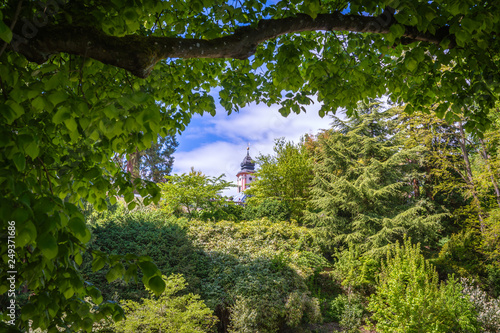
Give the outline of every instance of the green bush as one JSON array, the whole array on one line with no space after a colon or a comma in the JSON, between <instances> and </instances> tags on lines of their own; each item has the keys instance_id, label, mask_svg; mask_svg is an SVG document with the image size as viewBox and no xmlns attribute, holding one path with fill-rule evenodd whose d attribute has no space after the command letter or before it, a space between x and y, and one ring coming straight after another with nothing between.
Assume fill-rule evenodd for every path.
<instances>
[{"instance_id":1,"label":"green bush","mask_svg":"<svg viewBox=\"0 0 500 333\"><path fill-rule=\"evenodd\" d=\"M353 245L351 244L348 249L337 252L336 256L337 260L334 266L333 275L337 280L346 290L346 292L358 292L366 295L372 293L375 283L375 276L380 267L380 261L375 259L367 254L363 254L359 246Z\"/></svg>"},{"instance_id":2,"label":"green bush","mask_svg":"<svg viewBox=\"0 0 500 333\"><path fill-rule=\"evenodd\" d=\"M327 312L329 320L339 323L346 332L357 332L362 324L363 315L365 314L365 308L363 304L363 298L356 294L352 293L348 295L342 294L333 299L328 302L328 307Z\"/></svg>"},{"instance_id":3,"label":"green bush","mask_svg":"<svg viewBox=\"0 0 500 333\"><path fill-rule=\"evenodd\" d=\"M189 294L177 295L186 288L186 283L184 279L181 275L172 275L167 278L163 277L166 283L166 288L163 294L156 299L151 292L149 298L145 299L140 303L129 300L124 302L124 307L126 315L126 319L115 324L115 328L116 332L131 333L147 333L151 332L174 333L195 333L212 332L217 320L210 309L203 302L198 295Z\"/></svg>"},{"instance_id":4,"label":"green bush","mask_svg":"<svg viewBox=\"0 0 500 333\"><path fill-rule=\"evenodd\" d=\"M122 212L118 209L117 213L104 215L93 221L91 225L92 235L82 266L82 271L86 279L100 289L105 299L131 299L137 301L148 296L148 294L141 283L126 283L120 279L108 284L105 276L106 270L92 272L92 259L90 253L94 251L102 251L107 253L124 255L129 253L137 255L151 257L163 274L168 275L176 273L183 274L188 284L187 291L199 294L201 279L206 275L209 268L208 259L203 250L193 245L187 234L186 220L166 217L164 213L158 210L144 209L137 210Z\"/></svg>"},{"instance_id":5,"label":"green bush","mask_svg":"<svg viewBox=\"0 0 500 333\"><path fill-rule=\"evenodd\" d=\"M209 308L215 311L219 319L219 330L229 328L238 332L276 332L284 327L296 326L321 320L319 304L308 288L309 284L323 268L329 265L315 245L312 230L289 222L272 222L266 219L241 223L229 221L218 222L168 218L163 212L153 210L138 209L131 212L115 214L105 214L93 220L92 225L93 238L89 246L89 251L98 250L114 254L132 253L151 257L164 275L182 274L189 285L179 293L189 293L199 294ZM105 299L123 300L128 299L138 302L149 295L140 284L131 283L127 284L119 280L107 284L104 272L92 272L90 254L86 255L83 265L87 280L102 290Z\"/></svg>"},{"instance_id":6,"label":"green bush","mask_svg":"<svg viewBox=\"0 0 500 333\"><path fill-rule=\"evenodd\" d=\"M279 221L286 221L290 220L291 215L292 211L288 203L277 199L263 199L263 200L253 204L251 199L249 203L245 208L243 216L243 219L248 221L261 219L265 217L274 222Z\"/></svg>"},{"instance_id":7,"label":"green bush","mask_svg":"<svg viewBox=\"0 0 500 333\"><path fill-rule=\"evenodd\" d=\"M238 221L242 220L244 212L244 208L242 206L231 203L229 203L224 206L219 207L214 209L205 209L199 213L199 219L206 221L220 221L224 220L231 221Z\"/></svg>"},{"instance_id":8,"label":"green bush","mask_svg":"<svg viewBox=\"0 0 500 333\"><path fill-rule=\"evenodd\" d=\"M197 221L192 221L189 231L194 243L206 249L209 253L213 267L207 278L203 280L203 291L202 295L206 295L207 303L212 307L227 308L230 316L229 332L277 332L282 327L295 327L304 323L321 321L319 302L312 296L305 281L324 266L328 265L327 261L319 255L313 245L313 238L309 229L290 222L272 222L266 219L261 220L239 223L223 221L217 223Z\"/></svg>"},{"instance_id":9,"label":"green bush","mask_svg":"<svg viewBox=\"0 0 500 333\"><path fill-rule=\"evenodd\" d=\"M472 279L477 279L481 276L484 275L482 262L485 260L484 256L479 252L480 248L480 238L475 230L467 230L456 234L451 235L449 241L444 244L437 259L433 261L439 271L445 276L449 274L453 274Z\"/></svg>"},{"instance_id":10,"label":"green bush","mask_svg":"<svg viewBox=\"0 0 500 333\"><path fill-rule=\"evenodd\" d=\"M395 244L391 247L386 262L383 262L376 289L376 293L371 296L368 310L374 313L372 318L376 323L377 332L405 332L409 333L418 332L446 333L451 332L478 332L478 324L475 311L472 303L462 295L462 287L454 277L450 277L446 283L439 283L438 275L434 266L424 259L420 251L420 246L411 244L410 240L405 240L404 245Z\"/></svg>"}]
</instances>

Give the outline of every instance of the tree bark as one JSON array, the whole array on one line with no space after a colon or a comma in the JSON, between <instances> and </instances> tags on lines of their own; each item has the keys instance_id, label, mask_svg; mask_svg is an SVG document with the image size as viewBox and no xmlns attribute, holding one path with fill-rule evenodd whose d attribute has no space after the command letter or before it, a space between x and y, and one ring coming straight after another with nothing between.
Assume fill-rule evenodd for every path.
<instances>
[{"instance_id":1,"label":"tree bark","mask_svg":"<svg viewBox=\"0 0 500 333\"><path fill-rule=\"evenodd\" d=\"M416 199L420 197L420 185L418 179L414 178L412 181L414 193L414 196Z\"/></svg>"},{"instance_id":2,"label":"tree bark","mask_svg":"<svg viewBox=\"0 0 500 333\"><path fill-rule=\"evenodd\" d=\"M373 17L354 15L344 15L339 12L320 14L314 19L305 14L298 14L294 17L260 20L255 27L243 26L237 29L233 34L209 40L203 39L130 35L122 37L111 36L93 27L70 25L49 25L38 28L27 37L25 25L17 24L11 46L13 50L22 54L29 60L40 64L46 62L51 55L63 52L90 58L124 69L141 78L147 77L159 60L170 58L223 58L246 59L255 54L258 44L285 34L309 31L345 31L384 34L390 33L390 28L395 22L391 10L386 10L383 14ZM444 26L434 34L419 31L414 27L405 25L405 32L398 43L405 44L421 41L438 45L446 37L451 40L450 47L454 46L454 35L449 34L449 27Z\"/></svg>"}]
</instances>

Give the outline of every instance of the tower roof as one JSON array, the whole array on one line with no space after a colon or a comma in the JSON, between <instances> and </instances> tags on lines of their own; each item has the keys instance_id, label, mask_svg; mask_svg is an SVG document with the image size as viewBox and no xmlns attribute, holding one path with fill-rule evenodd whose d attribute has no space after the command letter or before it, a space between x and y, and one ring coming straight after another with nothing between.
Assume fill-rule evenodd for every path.
<instances>
[{"instance_id":1,"label":"tower roof","mask_svg":"<svg viewBox=\"0 0 500 333\"><path fill-rule=\"evenodd\" d=\"M241 171L254 171L255 167L255 164L249 154L249 147L247 147L247 153L245 157L240 165L241 167Z\"/></svg>"}]
</instances>

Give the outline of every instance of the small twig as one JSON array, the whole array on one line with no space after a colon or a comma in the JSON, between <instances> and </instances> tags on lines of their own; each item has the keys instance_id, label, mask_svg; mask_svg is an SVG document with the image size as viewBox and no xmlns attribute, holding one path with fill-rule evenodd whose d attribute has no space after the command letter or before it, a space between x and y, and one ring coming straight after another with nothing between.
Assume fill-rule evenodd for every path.
<instances>
[{"instance_id":1,"label":"small twig","mask_svg":"<svg viewBox=\"0 0 500 333\"><path fill-rule=\"evenodd\" d=\"M23 0L19 0L17 8L10 26L10 30L13 31L14 28L19 16L22 6L22 4ZM1 57L6 48L8 44L9 43L5 42L4 43L1 49L0 50L0 57Z\"/></svg>"},{"instance_id":2,"label":"small twig","mask_svg":"<svg viewBox=\"0 0 500 333\"><path fill-rule=\"evenodd\" d=\"M45 171L48 181L49 185L49 188L52 195L54 195L51 182L49 173L45 165L41 159L39 157L38 159L40 162Z\"/></svg>"}]
</instances>

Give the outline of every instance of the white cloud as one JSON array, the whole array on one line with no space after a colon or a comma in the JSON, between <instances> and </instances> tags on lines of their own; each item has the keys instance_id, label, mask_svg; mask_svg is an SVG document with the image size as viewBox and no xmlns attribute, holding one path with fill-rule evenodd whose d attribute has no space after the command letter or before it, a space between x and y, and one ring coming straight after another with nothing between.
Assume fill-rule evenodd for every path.
<instances>
[{"instance_id":1,"label":"white cloud","mask_svg":"<svg viewBox=\"0 0 500 333\"><path fill-rule=\"evenodd\" d=\"M282 137L290 141L298 142L305 133L316 134L319 130L328 128L332 119L328 117L321 118L318 114L319 105L317 103L308 108L307 113L291 114L285 118L278 111L278 106L268 107L264 105L257 105L253 104L243 109L238 113L234 113L228 116L221 110L215 117L199 116L194 116L192 122L178 139L180 144L175 154L174 173L187 173L192 167L210 176L218 176L224 173L228 181L235 181L235 175L240 169L240 164L246 154L246 145L250 142L250 155L254 158L260 154L271 154L273 150L274 139ZM183 146L183 140L192 140L196 138L196 147L192 143L185 148ZM236 190L232 189L224 193L228 195L235 194Z\"/></svg>"}]
</instances>

